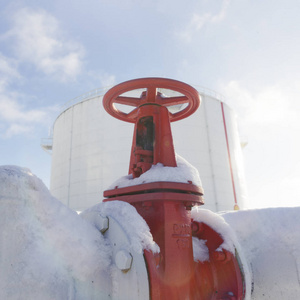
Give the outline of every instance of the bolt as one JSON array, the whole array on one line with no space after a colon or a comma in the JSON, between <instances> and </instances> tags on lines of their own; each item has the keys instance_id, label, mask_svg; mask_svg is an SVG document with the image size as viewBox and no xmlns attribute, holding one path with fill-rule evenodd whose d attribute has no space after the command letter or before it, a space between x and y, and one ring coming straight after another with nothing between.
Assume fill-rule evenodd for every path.
<instances>
[{"instance_id":1,"label":"bolt","mask_svg":"<svg viewBox=\"0 0 300 300\"><path fill-rule=\"evenodd\" d=\"M131 269L133 258L131 254L127 251L125 250L122 250L118 251L115 257L115 263L118 268L125 273L129 271Z\"/></svg>"},{"instance_id":2,"label":"bolt","mask_svg":"<svg viewBox=\"0 0 300 300\"><path fill-rule=\"evenodd\" d=\"M192 234L196 236L198 236L199 239L200 235L204 230L204 226L202 222L192 221L191 227L192 229Z\"/></svg>"},{"instance_id":3,"label":"bolt","mask_svg":"<svg viewBox=\"0 0 300 300\"><path fill-rule=\"evenodd\" d=\"M108 230L109 226L109 221L108 217L104 217L100 215L98 215L98 217L96 219L95 224L98 230L103 234Z\"/></svg>"},{"instance_id":4,"label":"bolt","mask_svg":"<svg viewBox=\"0 0 300 300\"><path fill-rule=\"evenodd\" d=\"M193 221L191 225L192 231L193 234L198 232L199 230L199 223Z\"/></svg>"},{"instance_id":5,"label":"bolt","mask_svg":"<svg viewBox=\"0 0 300 300\"><path fill-rule=\"evenodd\" d=\"M232 260L233 256L230 252L224 249L221 251L215 251L212 255L212 259L216 261L223 262L221 263L226 263Z\"/></svg>"},{"instance_id":6,"label":"bolt","mask_svg":"<svg viewBox=\"0 0 300 300\"><path fill-rule=\"evenodd\" d=\"M212 255L213 259L217 261L225 261L226 259L226 254L223 252L219 251L215 251Z\"/></svg>"}]
</instances>

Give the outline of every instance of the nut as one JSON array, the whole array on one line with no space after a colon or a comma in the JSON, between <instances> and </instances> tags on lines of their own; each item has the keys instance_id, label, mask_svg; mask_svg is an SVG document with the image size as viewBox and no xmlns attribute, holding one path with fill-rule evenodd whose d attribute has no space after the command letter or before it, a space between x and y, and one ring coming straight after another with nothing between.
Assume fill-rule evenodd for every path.
<instances>
[{"instance_id":1,"label":"nut","mask_svg":"<svg viewBox=\"0 0 300 300\"><path fill-rule=\"evenodd\" d=\"M121 250L119 251L118 251L115 257L115 263L118 268L122 271L124 272L128 272L131 268L133 259L132 255L127 251L125 250Z\"/></svg>"},{"instance_id":2,"label":"nut","mask_svg":"<svg viewBox=\"0 0 300 300\"><path fill-rule=\"evenodd\" d=\"M108 230L109 226L109 221L108 217L104 217L100 215L96 218L95 224L98 230L103 234Z\"/></svg>"}]
</instances>

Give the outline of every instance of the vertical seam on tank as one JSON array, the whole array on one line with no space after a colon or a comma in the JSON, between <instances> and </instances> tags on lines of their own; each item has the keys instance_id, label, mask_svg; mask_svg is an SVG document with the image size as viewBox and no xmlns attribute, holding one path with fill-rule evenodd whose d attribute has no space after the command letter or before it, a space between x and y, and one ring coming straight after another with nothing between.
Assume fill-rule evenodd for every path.
<instances>
[{"instance_id":1,"label":"vertical seam on tank","mask_svg":"<svg viewBox=\"0 0 300 300\"><path fill-rule=\"evenodd\" d=\"M225 115L223 102L221 102L222 115L223 119L224 130L226 142L228 157L231 178L233 191L234 196L234 200L235 204L237 204L237 200L235 187L234 176L233 171L231 158L229 144L227 130Z\"/></svg>"},{"instance_id":2,"label":"vertical seam on tank","mask_svg":"<svg viewBox=\"0 0 300 300\"><path fill-rule=\"evenodd\" d=\"M71 121L70 141L69 161L69 174L68 187L68 191L67 206L70 207L70 197L71 179L71 172L72 154L72 150L73 144L72 146L73 138L73 122L74 106L72 106Z\"/></svg>"},{"instance_id":3,"label":"vertical seam on tank","mask_svg":"<svg viewBox=\"0 0 300 300\"><path fill-rule=\"evenodd\" d=\"M203 100L204 100L202 106L203 104L204 113L206 128L207 129L206 132L208 146L210 163L212 176L213 189L215 200L215 206L217 212L218 210L218 205L219 207L218 200L218 199L216 191L215 175L212 158L212 153L211 144L209 136L209 128L207 120L207 111L205 101L206 95L204 94L202 94Z\"/></svg>"}]
</instances>

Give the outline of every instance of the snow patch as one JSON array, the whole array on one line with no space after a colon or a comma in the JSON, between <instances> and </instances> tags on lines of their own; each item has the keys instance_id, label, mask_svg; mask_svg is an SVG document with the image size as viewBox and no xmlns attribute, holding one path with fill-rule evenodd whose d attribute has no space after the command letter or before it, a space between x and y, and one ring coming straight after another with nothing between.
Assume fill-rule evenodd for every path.
<instances>
[{"instance_id":1,"label":"snow patch","mask_svg":"<svg viewBox=\"0 0 300 300\"><path fill-rule=\"evenodd\" d=\"M209 226L218 233L220 234L224 241L219 247L216 251L221 251L224 249L230 252L238 258L240 267L245 281L246 291L245 300L250 300L251 296L252 274L249 266L250 262L247 256L244 255L244 248L241 247L239 241L235 232L232 227L228 224L223 216L202 208L196 207L192 209L191 215L193 220L199 222L203 222ZM194 257L195 260L203 261L208 260L206 255L205 244L206 241L200 240L197 241L193 240L193 247L195 252Z\"/></svg>"},{"instance_id":2,"label":"snow patch","mask_svg":"<svg viewBox=\"0 0 300 300\"><path fill-rule=\"evenodd\" d=\"M133 206L125 202L115 200L101 203L88 209L81 213L81 216L85 219L89 220L93 224L95 224L99 215L102 217L107 217L112 218L120 224L127 236L130 242L130 246L132 250L138 253L142 253L146 249L151 251L155 253L159 252L159 248L157 244L153 241L153 237L147 224L143 218L141 217Z\"/></svg>"},{"instance_id":3,"label":"snow patch","mask_svg":"<svg viewBox=\"0 0 300 300\"><path fill-rule=\"evenodd\" d=\"M206 241L205 240L201 240L196 237L193 237L192 239L193 247L193 251L194 261L198 262L196 261L204 262L209 260L209 251L206 245Z\"/></svg>"},{"instance_id":4,"label":"snow patch","mask_svg":"<svg viewBox=\"0 0 300 300\"><path fill-rule=\"evenodd\" d=\"M108 216L118 222L128 238L130 250L141 253L146 249L156 252L160 250L154 241L146 223L133 206L121 201L101 203L87 210L80 215L64 206L61 202L52 197L43 183L27 169L13 166L1 166L0 172L0 299L54 299L58 300L73 299L109 299L110 295L114 295L114 289L122 283L115 279L116 272L112 257L112 247L99 231L101 218ZM245 278L246 290L246 299L260 299L264 298L275 299L280 295L282 299L300 299L300 241L299 237L300 221L300 207L286 208L275 208L239 211L216 214L208 210L195 207L190 214L195 221L205 223L221 235L224 241L218 250L225 249L237 255ZM193 237L194 260L203 262L208 260L208 250L204 241ZM143 175L150 180L147 176L157 168L168 174L178 170L180 165L176 168L170 168L157 165ZM154 179L166 181L166 174ZM193 178L184 174L185 180ZM251 296L252 282L254 289Z\"/></svg>"},{"instance_id":5,"label":"snow patch","mask_svg":"<svg viewBox=\"0 0 300 300\"><path fill-rule=\"evenodd\" d=\"M202 186L202 185L198 170L189 163L183 158L176 154L177 167L167 167L160 163L152 166L147 172L143 173L140 177L134 178L130 175L122 177L113 183L108 189L113 189L117 186L119 188L137 185L145 183L164 181L169 182L177 182L186 183L191 182L195 185Z\"/></svg>"},{"instance_id":6,"label":"snow patch","mask_svg":"<svg viewBox=\"0 0 300 300\"><path fill-rule=\"evenodd\" d=\"M215 213L209 210L204 209L197 207L196 207L192 209L191 215L193 220L198 222L202 222L206 224L212 228L214 230L220 234L224 241L217 250L218 251L222 251L222 248L223 249L227 250L233 254L235 254L235 244L238 244L237 239L233 231L223 218Z\"/></svg>"},{"instance_id":7,"label":"snow patch","mask_svg":"<svg viewBox=\"0 0 300 300\"><path fill-rule=\"evenodd\" d=\"M283 299L300 299L300 239L299 235L300 225L300 207L281 207L277 208L256 209L234 212L221 213L221 215L234 231L237 238L242 249L240 252L251 267L253 284L254 289L251 298L259 300L263 298L274 299L278 299L278 295ZM251 283L247 285L248 292L251 289ZM251 275L245 274L249 277Z\"/></svg>"},{"instance_id":8,"label":"snow patch","mask_svg":"<svg viewBox=\"0 0 300 300\"><path fill-rule=\"evenodd\" d=\"M49 191L42 182L27 169L13 166L1 166L0 171L0 268L0 299L54 299L58 300L73 299L99 299L107 299L111 288L109 269L111 250L100 233L91 225L50 195Z\"/></svg>"}]
</instances>

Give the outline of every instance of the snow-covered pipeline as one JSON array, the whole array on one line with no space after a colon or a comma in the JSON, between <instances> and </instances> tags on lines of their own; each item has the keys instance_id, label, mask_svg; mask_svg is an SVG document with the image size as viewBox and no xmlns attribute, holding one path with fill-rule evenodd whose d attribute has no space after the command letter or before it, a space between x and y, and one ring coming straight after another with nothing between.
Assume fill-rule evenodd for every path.
<instances>
[{"instance_id":1,"label":"snow-covered pipeline","mask_svg":"<svg viewBox=\"0 0 300 300\"><path fill-rule=\"evenodd\" d=\"M0 173L0 299L116 299L120 288L116 279L116 263L113 257L113 245L101 234L97 218L109 216L120 223L128 242L126 250L139 254L145 249L160 251L153 241L149 228L133 207L126 203L120 202L99 204L80 215L71 210L52 197L42 182L27 169L11 166L2 166ZM300 207L292 208L276 208L249 210L216 214L204 209L197 209L192 212L194 218L206 222L221 234L224 239L223 247L229 250L234 246L238 248L246 278L248 299L300 299L300 282L299 278L300 262ZM195 259L205 259L205 243L195 245Z\"/></svg>"}]
</instances>

